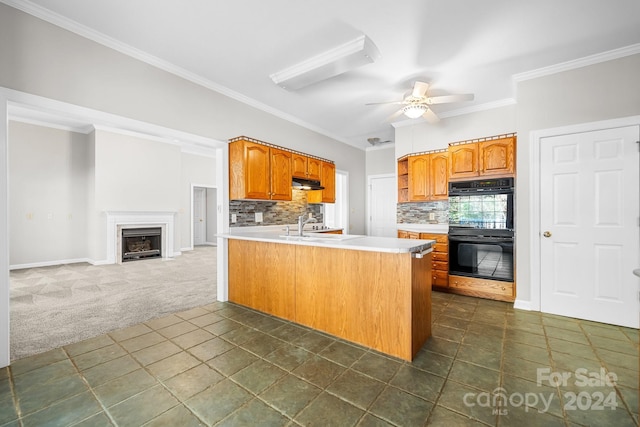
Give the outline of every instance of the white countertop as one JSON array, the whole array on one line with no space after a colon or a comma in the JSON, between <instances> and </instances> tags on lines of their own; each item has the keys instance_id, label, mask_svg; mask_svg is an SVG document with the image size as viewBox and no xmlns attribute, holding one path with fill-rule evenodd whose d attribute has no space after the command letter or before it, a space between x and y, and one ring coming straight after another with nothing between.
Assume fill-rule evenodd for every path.
<instances>
[{"instance_id":1,"label":"white countertop","mask_svg":"<svg viewBox=\"0 0 640 427\"><path fill-rule=\"evenodd\" d=\"M397 223L397 229L399 230L417 232L426 233L443 234L447 234L449 228L448 224L433 224L429 223L423 224Z\"/></svg>"},{"instance_id":2,"label":"white countertop","mask_svg":"<svg viewBox=\"0 0 640 427\"><path fill-rule=\"evenodd\" d=\"M389 237L377 237L357 235L310 233L305 232L306 237L299 238L296 229L292 230L291 235L287 237L282 230L282 226L276 227L244 227L232 228L229 233L216 235L222 238L300 245L328 247L340 249L360 250L378 252L399 253L420 252L430 248L436 242L432 240L412 239L401 239Z\"/></svg>"}]
</instances>

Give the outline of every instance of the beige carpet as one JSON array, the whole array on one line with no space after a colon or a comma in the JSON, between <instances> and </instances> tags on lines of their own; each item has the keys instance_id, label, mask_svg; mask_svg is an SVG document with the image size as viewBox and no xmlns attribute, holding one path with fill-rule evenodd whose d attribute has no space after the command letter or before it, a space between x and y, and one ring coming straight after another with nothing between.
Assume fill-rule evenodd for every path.
<instances>
[{"instance_id":1,"label":"beige carpet","mask_svg":"<svg viewBox=\"0 0 640 427\"><path fill-rule=\"evenodd\" d=\"M216 247L203 246L170 260L154 259L102 266L81 263L10 271L10 328L11 361L46 351L168 314L211 303L216 300Z\"/></svg>"}]
</instances>

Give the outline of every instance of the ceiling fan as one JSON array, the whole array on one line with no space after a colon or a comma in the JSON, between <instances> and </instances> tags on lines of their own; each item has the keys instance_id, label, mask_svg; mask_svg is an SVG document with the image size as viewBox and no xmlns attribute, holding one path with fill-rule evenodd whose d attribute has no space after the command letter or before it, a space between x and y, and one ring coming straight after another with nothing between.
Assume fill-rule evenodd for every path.
<instances>
[{"instance_id":1,"label":"ceiling fan","mask_svg":"<svg viewBox=\"0 0 640 427\"><path fill-rule=\"evenodd\" d=\"M429 88L429 84L424 82L416 81L413 88L412 92L404 97L403 101L393 101L377 103L370 103L365 105L395 104L404 105L388 119L391 120L402 114L410 118L424 117L429 123L435 123L440 120L430 107L431 105L466 101L470 101L474 99L474 94L463 94L436 96L432 97L428 96L427 92Z\"/></svg>"}]
</instances>

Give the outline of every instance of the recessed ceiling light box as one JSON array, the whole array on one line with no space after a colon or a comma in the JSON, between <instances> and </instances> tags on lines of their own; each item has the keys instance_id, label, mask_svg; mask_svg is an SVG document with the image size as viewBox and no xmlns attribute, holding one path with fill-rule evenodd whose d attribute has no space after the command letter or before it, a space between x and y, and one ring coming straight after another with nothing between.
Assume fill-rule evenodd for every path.
<instances>
[{"instance_id":1,"label":"recessed ceiling light box","mask_svg":"<svg viewBox=\"0 0 640 427\"><path fill-rule=\"evenodd\" d=\"M366 64L375 62L381 55L374 43L364 34L355 39L280 71L269 76L277 85L289 90L297 90L317 82L330 78Z\"/></svg>"}]
</instances>

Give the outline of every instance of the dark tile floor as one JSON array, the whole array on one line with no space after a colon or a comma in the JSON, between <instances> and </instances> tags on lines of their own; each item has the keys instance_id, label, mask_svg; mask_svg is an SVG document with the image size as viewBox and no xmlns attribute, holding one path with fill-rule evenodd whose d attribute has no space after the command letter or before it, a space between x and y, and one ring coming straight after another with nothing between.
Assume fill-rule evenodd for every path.
<instances>
[{"instance_id":1,"label":"dark tile floor","mask_svg":"<svg viewBox=\"0 0 640 427\"><path fill-rule=\"evenodd\" d=\"M240 426L318 425L323 426L421 426L425 425L466 426L498 425L503 426L633 426L638 424L638 330L513 309L510 304L434 292L433 297L433 336L410 364L311 330L228 303L216 303L154 320L14 362L9 368L0 369L0 426L195 426L199 425Z\"/></svg>"}]
</instances>

